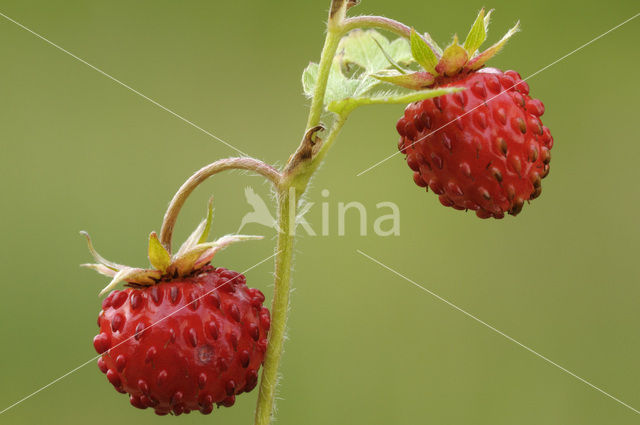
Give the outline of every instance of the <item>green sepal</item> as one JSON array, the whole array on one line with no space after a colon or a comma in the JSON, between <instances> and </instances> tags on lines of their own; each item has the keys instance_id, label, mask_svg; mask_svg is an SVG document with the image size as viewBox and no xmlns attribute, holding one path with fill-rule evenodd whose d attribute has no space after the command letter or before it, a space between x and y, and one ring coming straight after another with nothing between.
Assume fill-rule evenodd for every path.
<instances>
[{"instance_id":1,"label":"green sepal","mask_svg":"<svg viewBox=\"0 0 640 425\"><path fill-rule=\"evenodd\" d=\"M114 270L101 264L93 264L85 263L87 264L82 264L79 266L91 269L101 274L109 277L113 277L116 275L117 271Z\"/></svg>"},{"instance_id":2,"label":"green sepal","mask_svg":"<svg viewBox=\"0 0 640 425\"><path fill-rule=\"evenodd\" d=\"M465 67L465 69L472 70L476 70L483 66L486 62L498 53L512 36L519 31L519 20L499 41L469 61Z\"/></svg>"},{"instance_id":3,"label":"green sepal","mask_svg":"<svg viewBox=\"0 0 640 425\"><path fill-rule=\"evenodd\" d=\"M207 212L207 216L205 220L206 223L201 236L198 241L198 243L202 243L206 241L208 238L211 228L212 221L213 217L213 197L210 197L208 203Z\"/></svg>"},{"instance_id":4,"label":"green sepal","mask_svg":"<svg viewBox=\"0 0 640 425\"><path fill-rule=\"evenodd\" d=\"M143 285L153 285L162 277L162 273L158 270L152 270L126 267L119 271L118 271L108 285L100 291L99 296L103 295L107 292L112 289L118 284L122 282L128 282Z\"/></svg>"},{"instance_id":5,"label":"green sepal","mask_svg":"<svg viewBox=\"0 0 640 425\"><path fill-rule=\"evenodd\" d=\"M463 44L464 49L466 50L469 57L472 57L474 54L486 39L487 34L486 30L485 15L485 11L483 7L479 13L466 38Z\"/></svg>"},{"instance_id":6,"label":"green sepal","mask_svg":"<svg viewBox=\"0 0 640 425\"><path fill-rule=\"evenodd\" d=\"M494 9L490 9L485 15L484 20L485 34L488 34L488 31L490 23L490 19Z\"/></svg>"},{"instance_id":7,"label":"green sepal","mask_svg":"<svg viewBox=\"0 0 640 425\"><path fill-rule=\"evenodd\" d=\"M431 74L425 71L414 72L409 74L405 73L400 73L392 71L383 71L372 76L384 82L387 82L402 87L414 90L421 90L427 88L433 84L436 78Z\"/></svg>"},{"instance_id":8,"label":"green sepal","mask_svg":"<svg viewBox=\"0 0 640 425\"><path fill-rule=\"evenodd\" d=\"M213 216L212 197L208 205L207 218L201 222L176 254L172 257L168 251L161 243L156 233L152 232L149 238L148 256L153 268L149 269L136 268L122 265L108 261L95 251L90 237L85 231L81 232L87 239L89 250L98 264L82 264L81 266L95 270L99 273L112 278L108 285L100 292L101 296L122 282L140 285L153 285L165 278L171 279L188 275L209 263L216 253L227 246L235 242L257 239L262 239L262 236L240 235L226 235L213 242L204 242L209 235Z\"/></svg>"},{"instance_id":9,"label":"green sepal","mask_svg":"<svg viewBox=\"0 0 640 425\"><path fill-rule=\"evenodd\" d=\"M449 87L445 88L431 89L413 92L406 94L398 95L394 94L386 96L367 97L359 98L350 98L328 104L328 110L337 114L342 115L348 114L359 106L379 104L407 104L456 92L466 89L463 87Z\"/></svg>"},{"instance_id":10,"label":"green sepal","mask_svg":"<svg viewBox=\"0 0 640 425\"><path fill-rule=\"evenodd\" d=\"M207 210L207 214L206 218L201 221L196 228L185 241L180 247L178 251L174 256L179 257L191 249L198 244L206 241L208 237L211 228L211 224L213 217L213 196L209 200Z\"/></svg>"},{"instance_id":11,"label":"green sepal","mask_svg":"<svg viewBox=\"0 0 640 425\"><path fill-rule=\"evenodd\" d=\"M90 235L85 231L80 231L80 234L84 236L87 240L88 249L94 258L97 262L112 270L117 271L127 266L125 266L107 260L103 257L96 251L94 247Z\"/></svg>"},{"instance_id":12,"label":"green sepal","mask_svg":"<svg viewBox=\"0 0 640 425\"><path fill-rule=\"evenodd\" d=\"M457 35L454 35L454 40L445 50L442 57L436 67L438 73L450 76L454 75L460 71L467 62L469 56L468 56L467 52L463 47L459 45Z\"/></svg>"},{"instance_id":13,"label":"green sepal","mask_svg":"<svg viewBox=\"0 0 640 425\"><path fill-rule=\"evenodd\" d=\"M439 45L431 36L429 33L425 32L423 35L424 40L434 53L438 59L442 56L443 52L442 48Z\"/></svg>"},{"instance_id":14,"label":"green sepal","mask_svg":"<svg viewBox=\"0 0 640 425\"><path fill-rule=\"evenodd\" d=\"M163 273L166 272L171 263L171 256L159 240L157 235L155 231L151 233L149 238L148 257L152 266L153 267Z\"/></svg>"},{"instance_id":15,"label":"green sepal","mask_svg":"<svg viewBox=\"0 0 640 425\"><path fill-rule=\"evenodd\" d=\"M250 240L255 240L262 239L262 236L248 235L226 235L212 242L198 244L192 247L182 255L175 257L171 265L170 272L182 275L191 270L195 270L209 263L216 253L223 248L235 242Z\"/></svg>"},{"instance_id":16,"label":"green sepal","mask_svg":"<svg viewBox=\"0 0 640 425\"><path fill-rule=\"evenodd\" d=\"M423 67L427 71L436 76L438 75L435 67L438 63L438 59L433 51L421 36L412 28L410 36L410 44L413 57L419 65Z\"/></svg>"},{"instance_id":17,"label":"green sepal","mask_svg":"<svg viewBox=\"0 0 640 425\"><path fill-rule=\"evenodd\" d=\"M203 252L194 264L194 268L198 269L211 262L216 253L225 248L231 244L236 242L240 242L250 240L258 240L263 239L263 236L249 235L226 235L217 240L213 246L207 250Z\"/></svg>"}]
</instances>

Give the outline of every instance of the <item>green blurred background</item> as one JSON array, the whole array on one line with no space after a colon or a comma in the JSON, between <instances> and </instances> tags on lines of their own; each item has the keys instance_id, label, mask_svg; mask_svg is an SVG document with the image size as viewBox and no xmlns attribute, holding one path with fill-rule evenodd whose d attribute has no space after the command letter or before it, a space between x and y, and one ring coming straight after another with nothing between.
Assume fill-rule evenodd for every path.
<instances>
[{"instance_id":1,"label":"green blurred background","mask_svg":"<svg viewBox=\"0 0 640 425\"><path fill-rule=\"evenodd\" d=\"M298 240L290 323L279 389L278 424L638 424L637 414L356 253L360 249L636 408L640 408L639 268L638 261L640 194L638 187L638 83L640 20L635 20L529 80L533 94L546 103L545 123L556 137L551 172L541 196L518 217L484 221L439 205L436 196L418 189L400 155L361 177L355 174L396 151L395 122L403 110L398 105L357 111L308 191L309 200L322 201L321 189L330 190L331 235ZM103 278L77 266L91 259L78 230L89 230L104 256L131 265L146 265L146 237L159 228L164 210L175 189L198 167L235 152L15 25L0 17L0 191L0 262L3 271L0 309L0 410L91 358ZM307 103L301 94L300 73L309 61L319 58L328 1L49 1L2 0L0 11L246 152L281 166L302 136ZM529 75L638 12L637 1L442 2L365 0L353 13L382 13L433 34L440 41L466 32L480 6L496 8L489 43L520 18L523 30L491 64ZM93 362L0 416L0 424L216 423L251 424L257 391L239 398L235 407L204 416L159 417L130 407L126 397L115 392ZM195 192L181 217L176 236L181 240L203 215L208 195L216 194L216 235L234 231L247 210L242 189L249 185L266 197L270 189L260 179L238 173L224 175ZM359 236L354 213L343 238L336 235L337 202L360 201L376 216L375 203L391 200L401 208L400 237ZM253 224L243 231L267 235L265 240L233 247L217 256L216 264L243 271L273 253L273 230ZM270 261L248 273L249 283L270 295L272 266ZM307 217L319 228L318 207Z\"/></svg>"}]
</instances>

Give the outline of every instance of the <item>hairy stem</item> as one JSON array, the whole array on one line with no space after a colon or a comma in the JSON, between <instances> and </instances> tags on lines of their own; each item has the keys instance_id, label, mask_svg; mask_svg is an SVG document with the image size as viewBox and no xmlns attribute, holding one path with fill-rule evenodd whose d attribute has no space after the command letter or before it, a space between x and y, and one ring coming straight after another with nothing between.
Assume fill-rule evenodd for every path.
<instances>
[{"instance_id":1,"label":"hairy stem","mask_svg":"<svg viewBox=\"0 0 640 425\"><path fill-rule=\"evenodd\" d=\"M196 187L208 178L220 172L232 169L249 170L265 177L273 183L278 188L281 181L281 174L274 168L256 159L244 157L240 158L228 158L219 160L200 169L185 182L176 193L170 203L164 217L160 234L160 240L164 247L171 253L171 245L174 226L180 211L186 200Z\"/></svg>"},{"instance_id":2,"label":"hairy stem","mask_svg":"<svg viewBox=\"0 0 640 425\"><path fill-rule=\"evenodd\" d=\"M277 252L275 268L275 280L274 297L272 303L272 319L268 345L263 366L258 399L255 415L255 425L267 425L271 423L272 413L274 405L279 366L283 350L283 345L286 329L289 301L294 238L295 214L297 203L295 197L295 191L291 188L282 188L278 195L278 233Z\"/></svg>"},{"instance_id":3,"label":"hairy stem","mask_svg":"<svg viewBox=\"0 0 640 425\"><path fill-rule=\"evenodd\" d=\"M299 155L294 154L285 168L278 194L278 240L275 273L275 286L271 312L272 318L269 340L264 362L255 416L255 425L270 425L273 413L279 366L282 354L288 311L295 225L298 196L303 196L312 173L320 163L321 157L316 165L310 168L305 165L299 167L292 163L300 160ZM341 37L345 34L342 25L348 4L347 0L333 0L327 27L327 33L320 58L318 76L305 131L306 136L309 130L319 125L321 116L324 110L324 100L330 71ZM301 146L296 152L304 151L304 144L310 142L312 135L303 139ZM313 159L309 157L304 160L313 163ZM333 140L337 135L337 130L333 133Z\"/></svg>"},{"instance_id":4,"label":"hairy stem","mask_svg":"<svg viewBox=\"0 0 640 425\"><path fill-rule=\"evenodd\" d=\"M381 28L408 38L411 32L410 28L398 22L383 17L367 16L352 18L345 18L347 9L357 3L347 0L333 0L327 26L327 33L320 58L316 83L305 131L305 135L297 151L293 154L285 167L280 181L278 193L278 237L275 273L275 286L271 312L272 318L269 340L264 362L255 416L255 425L270 425L273 414L279 366L282 355L289 304L294 237L298 200L305 192L310 180L339 134L352 108L346 107L340 112L329 133L321 145L316 145L315 133L323 129L320 120L325 108L324 102L328 79L341 38L349 31L358 28Z\"/></svg>"},{"instance_id":5,"label":"hairy stem","mask_svg":"<svg viewBox=\"0 0 640 425\"><path fill-rule=\"evenodd\" d=\"M319 124L324 107L324 99L329 75L334 57L340 40L343 34L341 27L329 26L325 40L319 64L317 81L307 122L306 129L309 129Z\"/></svg>"},{"instance_id":6,"label":"hairy stem","mask_svg":"<svg viewBox=\"0 0 640 425\"><path fill-rule=\"evenodd\" d=\"M386 30L408 39L410 38L411 28L404 24L389 18L378 16L356 16L344 20L342 25L343 31L347 32L357 28L374 28Z\"/></svg>"}]
</instances>

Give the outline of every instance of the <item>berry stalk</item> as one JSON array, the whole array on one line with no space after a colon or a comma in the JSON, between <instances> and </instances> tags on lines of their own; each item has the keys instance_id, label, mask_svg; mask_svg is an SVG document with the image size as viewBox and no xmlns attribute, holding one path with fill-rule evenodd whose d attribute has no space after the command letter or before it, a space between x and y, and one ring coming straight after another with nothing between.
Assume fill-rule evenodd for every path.
<instances>
[{"instance_id":1,"label":"berry stalk","mask_svg":"<svg viewBox=\"0 0 640 425\"><path fill-rule=\"evenodd\" d=\"M404 24L395 20L385 17L364 15L362 16L351 17L344 20L342 27L345 32L346 32L359 28L363 29L368 28L373 28L385 30L405 38L410 39L411 28Z\"/></svg>"},{"instance_id":2,"label":"berry stalk","mask_svg":"<svg viewBox=\"0 0 640 425\"><path fill-rule=\"evenodd\" d=\"M261 161L251 158L244 157L240 158L227 158L216 161L200 169L194 174L181 186L172 199L164 217L160 234L160 241L170 254L173 230L179 213L181 209L188 197L198 185L210 177L220 172L233 169L248 170L263 176L269 180L277 187L281 184L281 175L276 169Z\"/></svg>"}]
</instances>

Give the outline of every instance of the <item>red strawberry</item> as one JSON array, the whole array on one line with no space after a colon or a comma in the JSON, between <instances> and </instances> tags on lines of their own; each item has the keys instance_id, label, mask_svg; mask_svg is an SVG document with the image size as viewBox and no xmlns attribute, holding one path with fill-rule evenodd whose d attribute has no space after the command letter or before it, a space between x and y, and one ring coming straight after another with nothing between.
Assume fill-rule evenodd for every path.
<instances>
[{"instance_id":1,"label":"red strawberry","mask_svg":"<svg viewBox=\"0 0 640 425\"><path fill-rule=\"evenodd\" d=\"M545 110L542 102L529 96L529 87L515 71L504 72L491 68L449 79L440 86L460 86L468 90L410 104L396 126L400 136L399 149L406 154L407 162L414 172L414 181L420 186L429 188L438 195L443 205L462 210L474 210L480 218L503 218L505 211L515 216L521 211L524 202L538 197L541 192L541 181L549 172L550 150L554 142L549 131L539 119Z\"/></svg>"},{"instance_id":2,"label":"red strawberry","mask_svg":"<svg viewBox=\"0 0 640 425\"><path fill-rule=\"evenodd\" d=\"M227 235L213 242L205 242L211 225L212 207L210 202L207 217L173 256L161 245L154 231L149 239L149 257L153 269L132 268L108 261L95 251L88 236L89 249L98 263L84 265L113 278L101 294L112 288L120 282L126 282L130 288L112 291L103 302L98 319L99 333L94 339L94 347L100 355L98 366L118 392L129 394L131 405L142 409L152 407L158 415L188 413L194 409L208 415L215 404L229 407L235 403L235 395L252 390L257 385L258 371L264 359L270 322L269 310L263 306L264 296L258 289L247 288L245 276L223 268L214 268L209 264L215 253L231 243L257 237L238 235Z\"/></svg>"},{"instance_id":3,"label":"red strawberry","mask_svg":"<svg viewBox=\"0 0 640 425\"><path fill-rule=\"evenodd\" d=\"M541 192L541 181L549 172L550 153L553 143L551 135L540 119L544 111L543 103L529 96L529 87L516 72L483 67L487 60L497 53L518 29L518 23L498 42L483 52L477 50L485 39L491 11L487 15L481 10L464 43L460 46L456 35L453 41L443 52L427 33L423 37L412 30L410 42L413 58L425 69L415 72L387 72L374 77L410 89L457 87L460 91L410 104L396 126L401 137L398 146L413 171L415 184L430 189L438 195L442 204L461 210L475 210L479 218L503 218L505 211L517 216L525 202L537 198Z\"/></svg>"},{"instance_id":4,"label":"red strawberry","mask_svg":"<svg viewBox=\"0 0 640 425\"><path fill-rule=\"evenodd\" d=\"M250 391L256 386L259 369L263 361L270 322L269 311L262 306L265 297L259 290L246 287L245 276L229 270L207 266L189 277L160 282L155 285L113 291L104 301L98 320L100 332L94 339L94 345L101 357L97 364L118 391L129 394L131 405L143 409L152 406L156 413L162 415L172 412L176 415L196 410L206 414L211 412L214 405L233 406L237 394Z\"/></svg>"}]
</instances>

